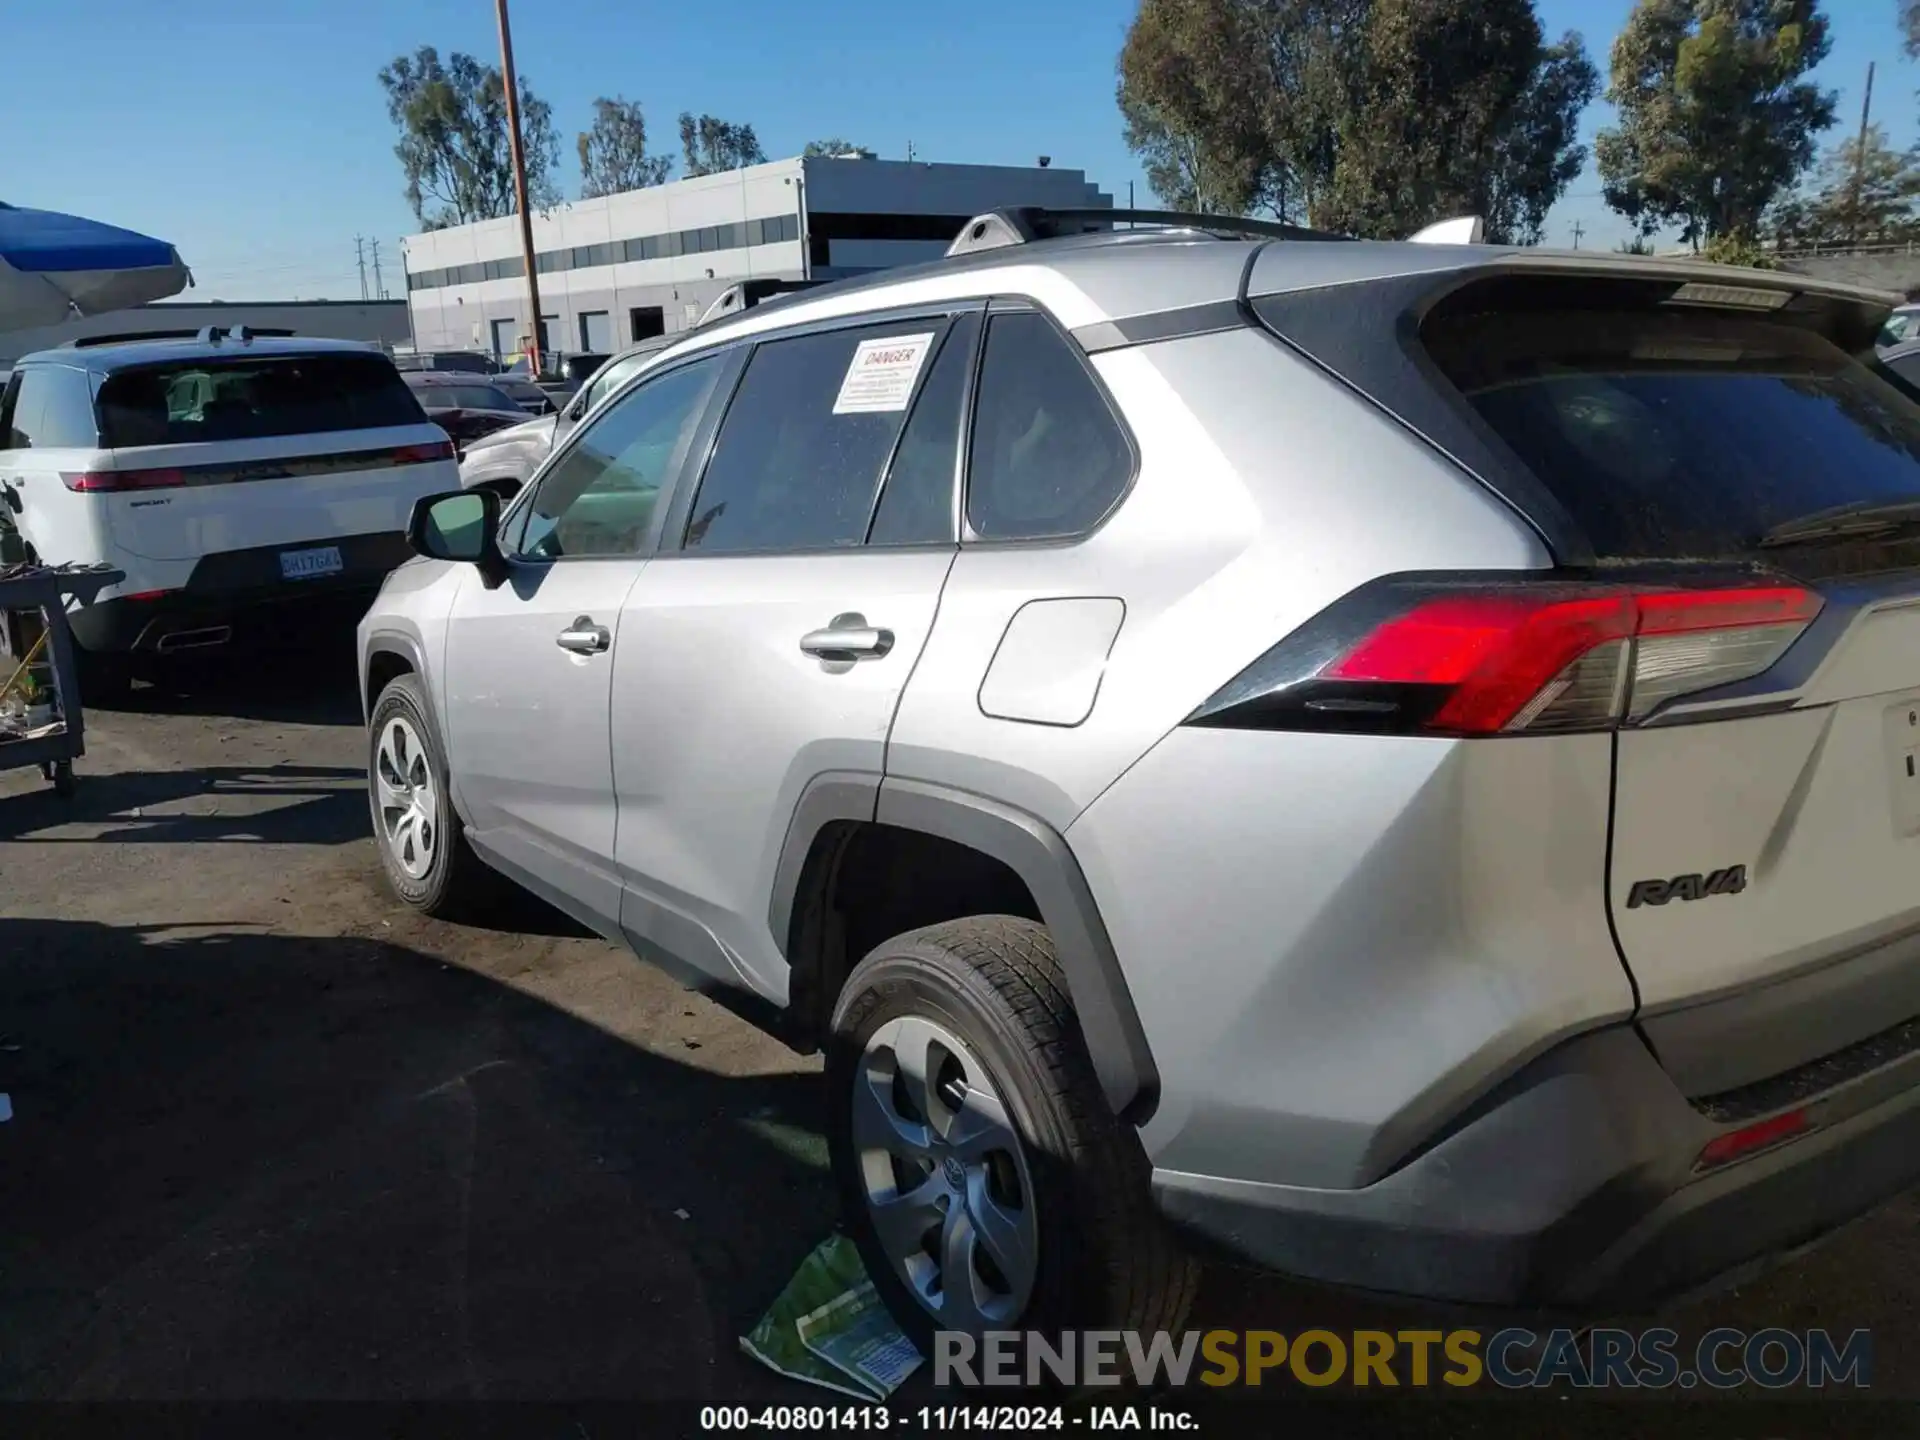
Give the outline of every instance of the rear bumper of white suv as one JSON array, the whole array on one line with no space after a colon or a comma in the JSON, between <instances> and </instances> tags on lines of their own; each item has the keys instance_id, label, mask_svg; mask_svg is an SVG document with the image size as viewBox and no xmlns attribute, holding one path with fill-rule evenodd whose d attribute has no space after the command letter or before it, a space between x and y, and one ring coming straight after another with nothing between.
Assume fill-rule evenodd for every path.
<instances>
[{"instance_id":1,"label":"rear bumper of white suv","mask_svg":"<svg viewBox=\"0 0 1920 1440\"><path fill-rule=\"evenodd\" d=\"M1748 1090L1691 1102L1681 1095L1631 1025L1610 1026L1567 1042L1531 1064L1413 1157L1371 1185L1351 1190L1318 1189L1155 1171L1155 1190L1165 1214L1205 1248L1288 1274L1345 1287L1473 1305L1549 1307L1587 1313L1648 1307L1722 1283L1806 1246L1920 1182L1920 1026L1908 1025ZM1752 1149L1716 1165L1709 1147L1739 1149L1736 1134L1758 1138Z\"/></svg>"},{"instance_id":2,"label":"rear bumper of white suv","mask_svg":"<svg viewBox=\"0 0 1920 1440\"><path fill-rule=\"evenodd\" d=\"M72 613L71 622L76 641L91 652L157 654L272 638L291 620L325 608L363 609L393 568L411 556L403 534L378 532L256 549L220 552L200 558L180 588L119 595ZM308 549L336 549L339 553L339 570L304 579L286 580L279 556Z\"/></svg>"}]
</instances>

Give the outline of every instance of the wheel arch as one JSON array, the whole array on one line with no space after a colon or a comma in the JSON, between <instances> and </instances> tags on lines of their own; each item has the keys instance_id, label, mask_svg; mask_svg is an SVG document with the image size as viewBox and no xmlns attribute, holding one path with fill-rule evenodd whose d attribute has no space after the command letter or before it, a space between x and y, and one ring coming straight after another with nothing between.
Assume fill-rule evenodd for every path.
<instances>
[{"instance_id":1,"label":"wheel arch","mask_svg":"<svg viewBox=\"0 0 1920 1440\"><path fill-rule=\"evenodd\" d=\"M1115 1114L1136 1125L1146 1123L1158 1101L1159 1075L1123 973L1089 886L1066 840L1046 822L1018 808L972 793L925 782L840 773L817 776L797 802L780 854L770 901L769 926L791 968L788 1025L801 1043L817 1039L844 973L861 956L853 953L836 975L836 945L825 915L837 891L841 869L863 837L910 836L957 848L942 853L958 859L966 851L979 860L983 882L1001 871L1024 888L1032 909L1051 934L1100 1085Z\"/></svg>"}]
</instances>

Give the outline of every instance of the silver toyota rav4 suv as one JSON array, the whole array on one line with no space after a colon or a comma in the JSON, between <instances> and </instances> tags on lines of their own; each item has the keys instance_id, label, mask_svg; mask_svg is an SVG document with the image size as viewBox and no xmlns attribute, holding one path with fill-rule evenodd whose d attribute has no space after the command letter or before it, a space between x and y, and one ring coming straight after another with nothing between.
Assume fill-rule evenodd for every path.
<instances>
[{"instance_id":1,"label":"silver toyota rav4 suv","mask_svg":"<svg viewBox=\"0 0 1920 1440\"><path fill-rule=\"evenodd\" d=\"M1204 1251L1335 1284L1454 1302L1620 1310L1659 1302L1801 1245L1920 1181L1920 405L1871 358L1890 298L1785 273L1474 245L1357 242L1220 218L1086 234L1087 215L1016 211L971 221L948 258L776 301L689 337L595 408L508 506L473 490L421 502L406 564L361 626L373 818L393 889L425 913L456 913L516 880L608 938L738 1002L801 1049L825 1049L830 1149L849 1224L887 1301L911 1329L1174 1327Z\"/></svg>"}]
</instances>

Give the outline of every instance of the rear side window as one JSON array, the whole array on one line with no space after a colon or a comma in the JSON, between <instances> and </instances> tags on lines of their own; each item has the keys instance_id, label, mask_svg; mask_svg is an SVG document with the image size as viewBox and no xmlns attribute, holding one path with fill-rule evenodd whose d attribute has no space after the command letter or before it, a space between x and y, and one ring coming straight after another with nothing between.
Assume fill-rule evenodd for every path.
<instances>
[{"instance_id":1,"label":"rear side window","mask_svg":"<svg viewBox=\"0 0 1920 1440\"><path fill-rule=\"evenodd\" d=\"M1045 317L1035 312L995 314L988 321L969 464L967 516L976 537L989 540L1021 540L1071 537L1093 529L1119 501L1131 481L1135 461L1131 447L1079 353Z\"/></svg>"},{"instance_id":2,"label":"rear side window","mask_svg":"<svg viewBox=\"0 0 1920 1440\"><path fill-rule=\"evenodd\" d=\"M41 365L20 371L9 384L17 387L7 417L7 449L93 448L98 442L90 400L89 378L83 371L55 365Z\"/></svg>"},{"instance_id":3,"label":"rear side window","mask_svg":"<svg viewBox=\"0 0 1920 1440\"><path fill-rule=\"evenodd\" d=\"M202 359L130 369L111 375L101 386L96 405L103 444L111 447L219 442L309 433L347 431L422 424L425 415L391 362L379 355L332 354Z\"/></svg>"},{"instance_id":4,"label":"rear side window","mask_svg":"<svg viewBox=\"0 0 1920 1440\"><path fill-rule=\"evenodd\" d=\"M1920 503L1920 405L1823 336L1786 318L1652 303L1632 307L1518 311L1464 307L1429 320L1420 333L1426 352L1478 415L1565 507L1602 560L1738 559L1768 550L1761 540L1782 524L1843 506Z\"/></svg>"},{"instance_id":5,"label":"rear side window","mask_svg":"<svg viewBox=\"0 0 1920 1440\"><path fill-rule=\"evenodd\" d=\"M883 472L946 323L933 318L768 341L758 346L732 399L694 504L684 546L704 554L818 550L863 545Z\"/></svg>"}]
</instances>

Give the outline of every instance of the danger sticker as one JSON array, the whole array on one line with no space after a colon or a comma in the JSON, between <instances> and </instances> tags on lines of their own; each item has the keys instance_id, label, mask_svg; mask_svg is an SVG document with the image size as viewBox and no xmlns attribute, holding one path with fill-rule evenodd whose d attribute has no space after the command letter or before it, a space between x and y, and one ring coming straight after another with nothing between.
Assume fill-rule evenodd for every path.
<instances>
[{"instance_id":1,"label":"danger sticker","mask_svg":"<svg viewBox=\"0 0 1920 1440\"><path fill-rule=\"evenodd\" d=\"M927 333L861 341L854 351L833 408L835 414L903 411L909 402L921 366L935 337Z\"/></svg>"}]
</instances>

